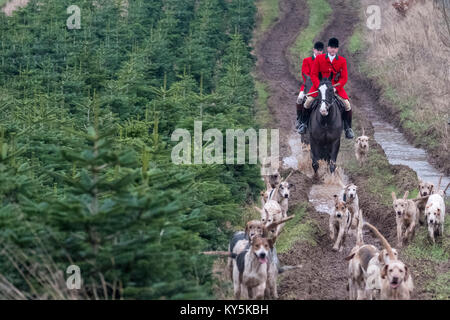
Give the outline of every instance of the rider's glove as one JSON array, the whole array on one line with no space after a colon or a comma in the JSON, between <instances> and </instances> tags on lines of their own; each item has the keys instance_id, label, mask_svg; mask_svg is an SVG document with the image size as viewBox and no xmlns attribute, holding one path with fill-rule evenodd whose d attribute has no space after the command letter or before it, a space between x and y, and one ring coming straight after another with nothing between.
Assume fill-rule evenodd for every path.
<instances>
[{"instance_id":1,"label":"rider's glove","mask_svg":"<svg viewBox=\"0 0 450 320\"><path fill-rule=\"evenodd\" d=\"M297 100L297 104L301 104L304 97L305 96L304 91L301 91L298 96Z\"/></svg>"}]
</instances>

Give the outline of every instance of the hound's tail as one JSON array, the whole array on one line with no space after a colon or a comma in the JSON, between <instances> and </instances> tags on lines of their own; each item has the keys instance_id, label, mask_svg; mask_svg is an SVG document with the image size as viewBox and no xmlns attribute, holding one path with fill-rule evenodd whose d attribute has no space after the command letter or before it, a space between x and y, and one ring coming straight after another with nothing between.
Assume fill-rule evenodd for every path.
<instances>
[{"instance_id":1,"label":"hound's tail","mask_svg":"<svg viewBox=\"0 0 450 320\"><path fill-rule=\"evenodd\" d=\"M364 225L369 227L376 235L380 240L387 251L391 259L394 260L396 259L393 253L392 248L388 242L385 238L374 226L367 222L364 222Z\"/></svg>"},{"instance_id":2,"label":"hound's tail","mask_svg":"<svg viewBox=\"0 0 450 320\"><path fill-rule=\"evenodd\" d=\"M444 190L443 192L445 197L445 195L447 190L450 186L450 183L448 183L448 184Z\"/></svg>"},{"instance_id":3,"label":"hound's tail","mask_svg":"<svg viewBox=\"0 0 450 320\"><path fill-rule=\"evenodd\" d=\"M288 175L286 178L282 179L282 182L287 182L291 175L292 175L293 171L293 169Z\"/></svg>"}]
</instances>

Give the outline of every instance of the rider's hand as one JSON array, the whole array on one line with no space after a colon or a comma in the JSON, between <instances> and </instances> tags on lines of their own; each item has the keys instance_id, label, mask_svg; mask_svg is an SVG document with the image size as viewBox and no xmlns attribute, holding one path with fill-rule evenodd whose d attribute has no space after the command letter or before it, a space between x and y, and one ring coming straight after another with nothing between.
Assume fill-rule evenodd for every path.
<instances>
[{"instance_id":1,"label":"rider's hand","mask_svg":"<svg viewBox=\"0 0 450 320\"><path fill-rule=\"evenodd\" d=\"M334 88L334 93L336 93L336 88L334 86L333 90Z\"/></svg>"},{"instance_id":2,"label":"rider's hand","mask_svg":"<svg viewBox=\"0 0 450 320\"><path fill-rule=\"evenodd\" d=\"M301 104L304 97L305 96L304 91L301 91L298 96L297 100L297 104Z\"/></svg>"}]
</instances>

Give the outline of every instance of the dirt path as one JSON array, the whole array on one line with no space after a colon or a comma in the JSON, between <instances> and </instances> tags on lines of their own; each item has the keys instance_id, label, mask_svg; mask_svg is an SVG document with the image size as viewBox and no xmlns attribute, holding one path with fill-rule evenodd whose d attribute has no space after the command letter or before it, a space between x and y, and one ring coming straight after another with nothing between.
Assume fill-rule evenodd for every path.
<instances>
[{"instance_id":1,"label":"dirt path","mask_svg":"<svg viewBox=\"0 0 450 320\"><path fill-rule=\"evenodd\" d=\"M291 152L288 142L293 133L295 118L295 97L291 93L298 90L299 83L293 73L286 56L289 48L299 31L306 26L308 14L304 11L307 7L304 0L280 0L281 9L279 21L263 37L257 46L258 63L257 67L259 79L269 85L270 97L268 104L276 126L280 128L280 155L287 158ZM332 244L328 235L328 214L318 213L310 204L307 211L309 216L318 224L318 232L316 236L317 246L302 242L296 242L289 252L280 255L281 263L288 265L303 264L303 269L291 271L280 278L279 291L280 299L348 299L347 284L347 263L344 258L354 245L355 239L351 235L347 240L343 252L335 252L331 250ZM349 65L350 81L346 86L359 121L364 125L369 135L373 135L373 129L360 108L375 108L377 99L376 94L365 80L356 74L351 58L345 50L347 42L359 20L358 11L350 5L348 0L329 1L334 11L328 25L317 40L325 42L331 37L337 37L341 44L340 54L346 57ZM394 237L391 226L396 224L391 217L382 214L386 208L363 191L361 195L362 208L366 219L372 223L393 243ZM292 182L298 187L290 203L290 208L301 202L308 201L308 193L312 186L311 180L304 174L297 171ZM367 231L363 233L365 242L380 246L380 242ZM344 145L341 149L341 159L351 156L351 149ZM353 181L358 184L367 183L362 178L352 177ZM374 143L374 148L383 149Z\"/></svg>"}]
</instances>

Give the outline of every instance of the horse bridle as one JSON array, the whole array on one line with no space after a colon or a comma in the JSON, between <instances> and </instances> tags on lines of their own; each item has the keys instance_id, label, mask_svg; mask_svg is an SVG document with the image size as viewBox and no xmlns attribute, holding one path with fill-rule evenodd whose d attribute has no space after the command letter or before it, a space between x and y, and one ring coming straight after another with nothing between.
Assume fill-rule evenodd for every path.
<instances>
[{"instance_id":1,"label":"horse bridle","mask_svg":"<svg viewBox=\"0 0 450 320\"><path fill-rule=\"evenodd\" d=\"M324 102L326 106L327 110L328 111L330 107L330 106L332 103L332 98L330 99L331 101L328 101L322 97L322 93L320 91L321 101L322 102Z\"/></svg>"}]
</instances>

